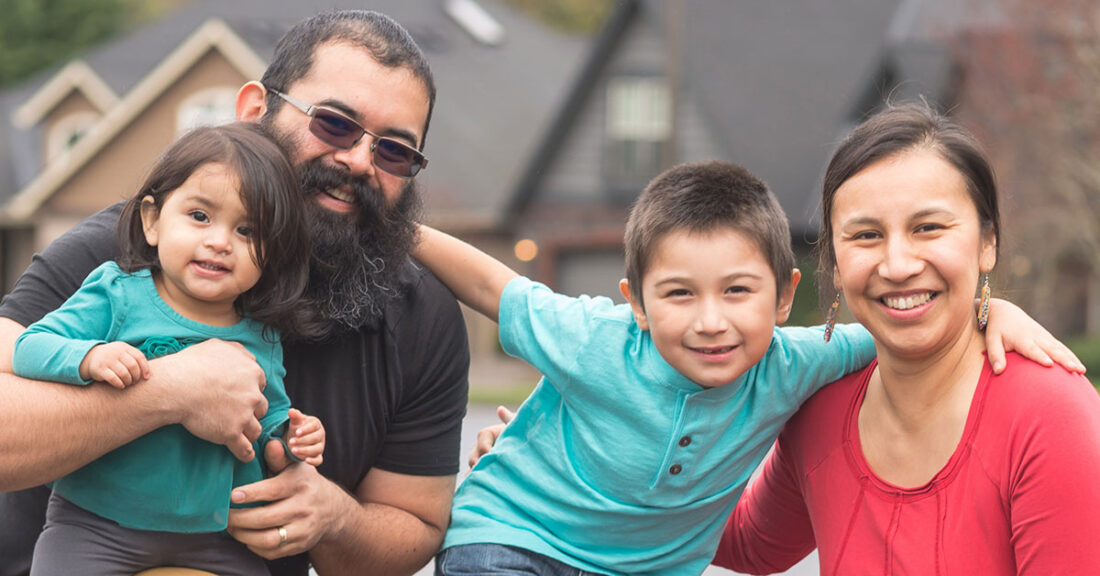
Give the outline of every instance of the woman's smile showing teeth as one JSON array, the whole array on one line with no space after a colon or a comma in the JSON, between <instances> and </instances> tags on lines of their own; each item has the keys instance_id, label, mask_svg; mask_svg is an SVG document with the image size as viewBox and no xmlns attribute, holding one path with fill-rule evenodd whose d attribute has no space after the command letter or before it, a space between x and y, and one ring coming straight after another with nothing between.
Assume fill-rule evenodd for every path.
<instances>
[{"instance_id":1,"label":"woman's smile showing teeth","mask_svg":"<svg viewBox=\"0 0 1100 576\"><path fill-rule=\"evenodd\" d=\"M902 310L908 310L922 305L930 301L935 297L935 293L931 292L925 292L923 293L904 296L886 296L881 299L884 304L891 309Z\"/></svg>"}]
</instances>

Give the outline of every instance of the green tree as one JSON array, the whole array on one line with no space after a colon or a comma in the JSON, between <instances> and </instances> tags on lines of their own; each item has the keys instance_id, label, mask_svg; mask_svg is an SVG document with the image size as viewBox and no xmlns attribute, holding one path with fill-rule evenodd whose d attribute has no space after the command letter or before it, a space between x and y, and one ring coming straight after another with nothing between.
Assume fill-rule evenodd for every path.
<instances>
[{"instance_id":1,"label":"green tree","mask_svg":"<svg viewBox=\"0 0 1100 576\"><path fill-rule=\"evenodd\" d=\"M614 5L614 0L505 0L511 5L550 25L572 34L590 34L596 32L604 22Z\"/></svg>"},{"instance_id":2,"label":"green tree","mask_svg":"<svg viewBox=\"0 0 1100 576\"><path fill-rule=\"evenodd\" d=\"M24 79L38 71L71 58L81 51L157 14L171 3L166 1L146 2L139 0L0 0L0 86L6 86Z\"/></svg>"}]
</instances>

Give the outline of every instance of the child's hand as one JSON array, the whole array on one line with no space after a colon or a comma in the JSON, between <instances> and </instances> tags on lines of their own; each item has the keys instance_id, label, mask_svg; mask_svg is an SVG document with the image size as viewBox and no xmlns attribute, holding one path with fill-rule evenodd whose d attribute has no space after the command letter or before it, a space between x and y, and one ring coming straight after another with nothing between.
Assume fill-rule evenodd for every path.
<instances>
[{"instance_id":1,"label":"child's hand","mask_svg":"<svg viewBox=\"0 0 1100 576\"><path fill-rule=\"evenodd\" d=\"M505 428L515 417L515 413L504 406L497 406L497 415L502 423L484 428L479 431L477 435L477 441L469 456L468 463L471 469L474 467L481 457L488 453L492 448Z\"/></svg>"},{"instance_id":2,"label":"child's hand","mask_svg":"<svg viewBox=\"0 0 1100 576\"><path fill-rule=\"evenodd\" d=\"M989 319L985 334L988 359L994 372L999 375L1004 369L1006 364L1006 352L1014 351L1044 366L1050 366L1056 362L1070 372L1085 373L1085 367L1073 352L1021 309L1010 302L995 298L990 303Z\"/></svg>"},{"instance_id":3,"label":"child's hand","mask_svg":"<svg viewBox=\"0 0 1100 576\"><path fill-rule=\"evenodd\" d=\"M95 346L86 354L79 367L79 374L82 379L105 382L114 387L122 389L129 385L150 377L150 370L148 362L143 353L126 343L117 341Z\"/></svg>"},{"instance_id":4,"label":"child's hand","mask_svg":"<svg viewBox=\"0 0 1100 576\"><path fill-rule=\"evenodd\" d=\"M287 444L290 448L292 453L306 463L315 466L322 464L325 439L325 431L321 422L317 417L305 415L299 410L292 408L288 410L289 422Z\"/></svg>"}]
</instances>

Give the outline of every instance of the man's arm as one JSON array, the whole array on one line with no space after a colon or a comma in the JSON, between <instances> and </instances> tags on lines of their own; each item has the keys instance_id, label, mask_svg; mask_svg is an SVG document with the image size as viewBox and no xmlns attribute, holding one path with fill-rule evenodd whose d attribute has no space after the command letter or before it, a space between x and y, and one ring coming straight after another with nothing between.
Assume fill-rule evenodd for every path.
<instances>
[{"instance_id":1,"label":"man's arm","mask_svg":"<svg viewBox=\"0 0 1100 576\"><path fill-rule=\"evenodd\" d=\"M311 466L293 464L275 477L233 490L233 503L268 501L270 505L254 508L235 508L230 510L229 532L256 553L267 558L278 558L310 551L310 558L318 573L327 576L346 574L411 574L426 564L439 549L447 526L456 476L418 476L399 474L375 468L371 470L357 488L354 496L323 477ZM288 541L282 545L279 528L285 528Z\"/></svg>"},{"instance_id":2,"label":"man's arm","mask_svg":"<svg viewBox=\"0 0 1100 576\"><path fill-rule=\"evenodd\" d=\"M102 384L80 387L22 379L11 374L12 351L23 326L8 318L0 318L0 405L5 408L0 423L0 491L18 490L51 481L79 468L111 450L166 424L181 423L199 437L229 446L240 459L252 458L251 439L258 437L260 427L257 417L267 410L262 393L263 372L241 345L213 340L150 362L151 379L122 391Z\"/></svg>"},{"instance_id":3,"label":"man's arm","mask_svg":"<svg viewBox=\"0 0 1100 576\"><path fill-rule=\"evenodd\" d=\"M518 274L501 262L470 245L444 233L422 225L420 229L417 247L413 250L413 256L424 265L455 294L460 301L496 322L498 318L501 296L505 287Z\"/></svg>"}]
</instances>

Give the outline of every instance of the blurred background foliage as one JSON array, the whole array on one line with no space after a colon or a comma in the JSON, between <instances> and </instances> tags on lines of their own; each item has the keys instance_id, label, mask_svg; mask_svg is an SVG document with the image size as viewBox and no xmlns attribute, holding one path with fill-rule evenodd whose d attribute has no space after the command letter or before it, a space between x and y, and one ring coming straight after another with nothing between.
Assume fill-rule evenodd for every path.
<instances>
[{"instance_id":1,"label":"blurred background foliage","mask_svg":"<svg viewBox=\"0 0 1100 576\"><path fill-rule=\"evenodd\" d=\"M615 4L614 0L504 0L508 4L566 33L585 35L596 32L607 17Z\"/></svg>"},{"instance_id":2,"label":"blurred background foliage","mask_svg":"<svg viewBox=\"0 0 1100 576\"><path fill-rule=\"evenodd\" d=\"M65 61L82 50L118 33L154 18L167 9L179 4L182 0L0 0L0 87L10 85L27 78L35 73Z\"/></svg>"}]
</instances>

